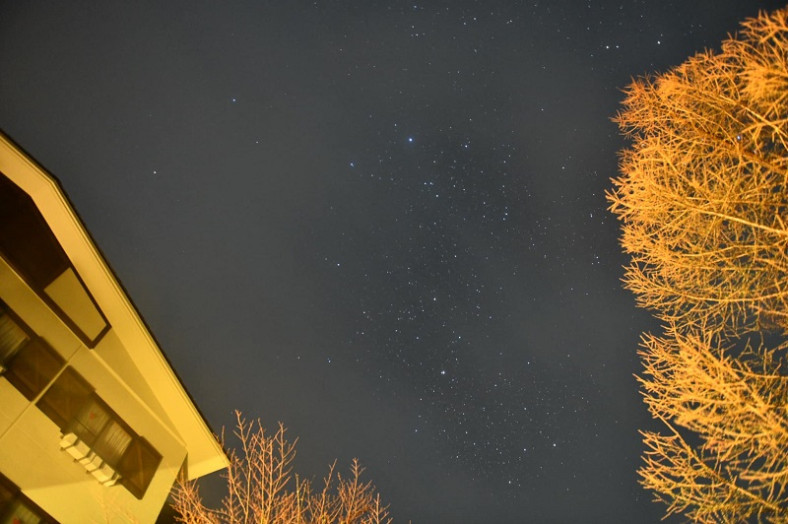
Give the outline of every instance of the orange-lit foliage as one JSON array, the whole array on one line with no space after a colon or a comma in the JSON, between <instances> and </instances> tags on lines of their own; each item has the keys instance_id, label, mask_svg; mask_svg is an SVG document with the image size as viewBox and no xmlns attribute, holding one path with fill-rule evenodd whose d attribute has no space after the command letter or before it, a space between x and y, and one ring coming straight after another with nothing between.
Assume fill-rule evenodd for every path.
<instances>
[{"instance_id":1,"label":"orange-lit foliage","mask_svg":"<svg viewBox=\"0 0 788 524\"><path fill-rule=\"evenodd\" d=\"M230 465L226 474L228 492L218 510L204 506L196 482L181 482L176 489L173 506L178 514L178 520L189 524L230 523L304 524L309 523L334 524L381 524L391 522L387 510L371 483L361 481L362 468L355 459L351 466L351 474L349 479L337 473L332 465L319 491L315 491L309 481L301 478L292 471L296 443L285 439L285 429L281 424L273 437L267 435L260 421L248 422L236 411L237 421L236 435L240 444L240 453L230 452Z\"/></svg>"},{"instance_id":2,"label":"orange-lit foliage","mask_svg":"<svg viewBox=\"0 0 788 524\"><path fill-rule=\"evenodd\" d=\"M623 109L614 119L633 144L620 155L621 176L614 180L614 190L608 194L610 208L623 223L622 248L633 257L624 279L625 286L637 294L640 305L654 310L660 319L679 323L703 325L726 333L758 328L765 322L788 328L788 54L788 8L745 21L741 33L723 43L721 52L704 52L662 75L635 80L627 89Z\"/></svg>"},{"instance_id":3,"label":"orange-lit foliage","mask_svg":"<svg viewBox=\"0 0 788 524\"><path fill-rule=\"evenodd\" d=\"M644 336L640 354L647 368L640 380L650 413L668 427L668 436L652 432L643 432L646 445L645 464L639 471L643 485L669 506L668 513L682 512L697 522L748 522L755 518L758 522L788 522L788 376L784 376L785 348L770 349L761 344L755 347L748 340L740 341L744 348L717 349L710 332L701 330L684 333L670 327L664 337ZM688 439L697 443L690 446Z\"/></svg>"}]
</instances>

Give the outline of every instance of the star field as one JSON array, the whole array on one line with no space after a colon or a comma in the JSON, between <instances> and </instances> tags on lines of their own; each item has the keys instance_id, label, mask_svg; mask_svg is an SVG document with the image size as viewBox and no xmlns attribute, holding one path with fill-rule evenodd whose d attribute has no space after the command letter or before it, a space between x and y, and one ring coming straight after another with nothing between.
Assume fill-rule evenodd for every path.
<instances>
[{"instance_id":1,"label":"star field","mask_svg":"<svg viewBox=\"0 0 788 524\"><path fill-rule=\"evenodd\" d=\"M781 5L776 2L589 2L363 2L97 3L80 8L0 1L0 127L58 178L212 427L232 424L234 408L271 426L281 419L299 439L298 471L322 476L328 463L358 457L399 522L658 522L664 511L637 485L641 430L651 424L636 385L638 334L654 325L619 283L625 259L617 246L618 226L606 210L605 193L624 142L611 120L631 77L672 67L703 48L716 46L744 18Z\"/></svg>"}]
</instances>

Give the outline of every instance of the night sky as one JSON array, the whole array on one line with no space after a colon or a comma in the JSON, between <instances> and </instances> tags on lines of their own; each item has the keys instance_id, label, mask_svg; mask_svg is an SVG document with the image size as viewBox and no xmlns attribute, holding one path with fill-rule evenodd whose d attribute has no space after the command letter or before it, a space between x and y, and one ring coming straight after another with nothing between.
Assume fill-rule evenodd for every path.
<instances>
[{"instance_id":1,"label":"night sky","mask_svg":"<svg viewBox=\"0 0 788 524\"><path fill-rule=\"evenodd\" d=\"M432 523L585 522L658 522L664 511L636 482L642 447L637 429L653 427L635 382L639 333L658 326L619 283L626 260L617 245L618 224L606 210L605 193L624 142L611 120L632 77L673 67L703 48L713 48L745 18L784 3L755 1L319 2L283 1L245 2L0 2L0 128L56 176L213 429L232 425L234 408L273 427L280 419L299 440L298 471L320 478L335 457L342 468L358 456L399 522Z\"/></svg>"}]
</instances>

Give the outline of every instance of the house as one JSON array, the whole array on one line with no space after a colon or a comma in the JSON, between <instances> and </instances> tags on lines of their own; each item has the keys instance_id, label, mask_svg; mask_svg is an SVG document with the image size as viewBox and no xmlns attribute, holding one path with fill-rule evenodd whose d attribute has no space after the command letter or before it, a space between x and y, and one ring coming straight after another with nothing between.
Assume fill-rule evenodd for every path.
<instances>
[{"instance_id":1,"label":"house","mask_svg":"<svg viewBox=\"0 0 788 524\"><path fill-rule=\"evenodd\" d=\"M60 188L59 183L6 136L0 133L0 522L58 521L63 522L154 522L180 472L193 479L227 467L228 461L210 429Z\"/></svg>"}]
</instances>

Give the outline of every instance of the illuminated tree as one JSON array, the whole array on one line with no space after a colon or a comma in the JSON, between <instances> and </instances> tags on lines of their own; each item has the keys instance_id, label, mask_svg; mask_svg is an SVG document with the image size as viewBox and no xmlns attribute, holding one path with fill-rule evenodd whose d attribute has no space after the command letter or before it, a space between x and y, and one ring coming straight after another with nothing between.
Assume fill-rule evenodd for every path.
<instances>
[{"instance_id":1,"label":"illuminated tree","mask_svg":"<svg viewBox=\"0 0 788 524\"><path fill-rule=\"evenodd\" d=\"M669 431L667 435L643 431L646 446L645 465L639 470L642 484L656 493L658 499L668 504L668 514L682 512L697 522L788 522L788 376L784 375L785 347L770 349L761 344L754 347L748 339L724 349L715 349L712 333L700 330L683 333L670 327L664 337L644 336L640 353L646 368L641 381L646 402L652 415L663 422Z\"/></svg>"},{"instance_id":2,"label":"illuminated tree","mask_svg":"<svg viewBox=\"0 0 788 524\"><path fill-rule=\"evenodd\" d=\"M640 349L646 372L640 379L648 409L666 428L665 433L643 432L646 451L640 472L642 484L668 505L668 514L683 513L696 522L788 522L788 384L786 343L773 347L752 343L756 331L788 334L788 39L788 8L745 21L741 33L725 41L720 52L704 51L667 73L636 80L627 88L624 108L614 119L633 144L620 154L620 175L608 197L610 208L622 223L622 248L632 257L623 284L637 295L639 305L649 308L668 326L663 337L645 336Z\"/></svg>"},{"instance_id":3,"label":"illuminated tree","mask_svg":"<svg viewBox=\"0 0 788 524\"><path fill-rule=\"evenodd\" d=\"M623 109L614 119L632 143L620 156L620 177L614 180L614 190L608 193L610 208L622 222L622 247L633 257L623 281L637 296L640 305L651 309L664 321L705 326L723 334L777 325L788 329L788 88L788 8L745 21L740 34L725 41L720 52L703 52L663 75L635 80L627 89Z\"/></svg>"},{"instance_id":4,"label":"illuminated tree","mask_svg":"<svg viewBox=\"0 0 788 524\"><path fill-rule=\"evenodd\" d=\"M314 490L310 482L292 472L296 441L290 443L285 437L285 429L281 424L273 437L267 435L260 421L248 422L236 411L237 423L236 436L240 444L240 453L230 452L230 465L225 475L228 491L219 510L205 507L195 482L181 481L175 491L173 507L178 514L178 520L189 524L230 523L304 524L309 523L334 524L382 524L391 522L386 508L371 483L360 480L363 469L355 458L352 463L350 477L344 477L331 466L319 492Z\"/></svg>"}]
</instances>

